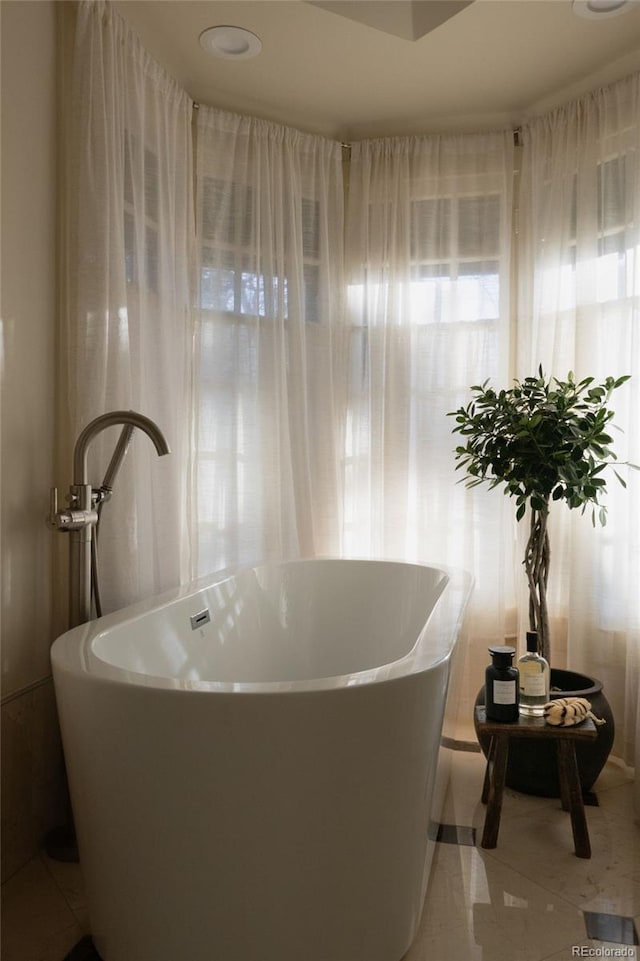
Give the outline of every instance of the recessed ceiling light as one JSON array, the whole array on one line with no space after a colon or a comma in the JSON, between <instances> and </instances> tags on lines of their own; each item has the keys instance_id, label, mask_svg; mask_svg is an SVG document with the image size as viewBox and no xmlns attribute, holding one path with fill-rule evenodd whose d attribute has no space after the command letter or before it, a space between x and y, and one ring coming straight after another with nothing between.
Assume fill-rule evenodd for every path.
<instances>
[{"instance_id":1,"label":"recessed ceiling light","mask_svg":"<svg viewBox=\"0 0 640 961\"><path fill-rule=\"evenodd\" d=\"M257 35L243 28L229 25L219 25L204 30L200 35L199 40L202 47L209 53L219 57L230 59L247 59L258 55L262 48L261 40Z\"/></svg>"},{"instance_id":2,"label":"recessed ceiling light","mask_svg":"<svg viewBox=\"0 0 640 961\"><path fill-rule=\"evenodd\" d=\"M598 19L615 16L629 10L637 4L636 0L573 0L573 12L579 16L587 18Z\"/></svg>"}]
</instances>

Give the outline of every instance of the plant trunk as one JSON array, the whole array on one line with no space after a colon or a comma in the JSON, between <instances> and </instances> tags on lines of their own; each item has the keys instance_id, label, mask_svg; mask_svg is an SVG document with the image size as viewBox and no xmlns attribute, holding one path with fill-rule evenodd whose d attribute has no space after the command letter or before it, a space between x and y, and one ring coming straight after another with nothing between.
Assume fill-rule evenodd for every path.
<instances>
[{"instance_id":1,"label":"plant trunk","mask_svg":"<svg viewBox=\"0 0 640 961\"><path fill-rule=\"evenodd\" d=\"M525 551L524 563L529 589L529 622L531 631L536 631L538 635L539 653L550 662L550 635L546 593L548 580L550 553L548 530L549 499L540 510L531 508L530 532Z\"/></svg>"}]
</instances>

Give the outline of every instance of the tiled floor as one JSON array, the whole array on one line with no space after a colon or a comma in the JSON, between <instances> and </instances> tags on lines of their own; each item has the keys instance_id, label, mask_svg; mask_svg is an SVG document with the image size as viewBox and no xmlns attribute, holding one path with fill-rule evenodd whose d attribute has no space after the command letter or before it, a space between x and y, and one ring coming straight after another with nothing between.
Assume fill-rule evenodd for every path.
<instances>
[{"instance_id":1,"label":"tiled floor","mask_svg":"<svg viewBox=\"0 0 640 961\"><path fill-rule=\"evenodd\" d=\"M443 822L458 825L458 843L438 843L436 849L430 885L418 937L404 961L555 961L568 961L576 957L622 957L640 960L637 932L640 927L640 829L633 819L632 784L620 768L609 762L595 787L599 805L585 808L592 846L592 859L575 858L569 817L557 800L525 796L506 789L497 848L488 851L479 847L485 808L479 801L485 762L481 756L452 752L452 785L446 798ZM467 832L460 832L460 826L475 828L475 844L471 844ZM591 914L602 923L598 930L591 926ZM605 926L605 914L616 916Z\"/></svg>"},{"instance_id":2,"label":"tiled floor","mask_svg":"<svg viewBox=\"0 0 640 961\"><path fill-rule=\"evenodd\" d=\"M574 856L569 817L555 800L530 797L506 790L497 849L488 851L478 847L485 811L479 800L485 763L479 754L451 750L451 783L446 797L425 907L418 935L404 961L569 961L573 958L624 958L640 961L640 830L632 812L632 784L620 768L609 762L595 787L599 805L586 807L593 854L589 861ZM63 961L76 944L82 946L70 961L84 954L82 938L90 931L79 866L54 862L41 855L3 885L2 961Z\"/></svg>"}]
</instances>

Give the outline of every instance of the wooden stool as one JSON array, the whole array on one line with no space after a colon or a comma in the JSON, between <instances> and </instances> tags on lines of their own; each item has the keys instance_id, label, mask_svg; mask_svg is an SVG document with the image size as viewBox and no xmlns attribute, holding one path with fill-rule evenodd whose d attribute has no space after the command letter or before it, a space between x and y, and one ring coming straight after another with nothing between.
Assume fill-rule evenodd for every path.
<instances>
[{"instance_id":1,"label":"wooden stool","mask_svg":"<svg viewBox=\"0 0 640 961\"><path fill-rule=\"evenodd\" d=\"M517 721L510 723L487 720L484 706L476 706L475 710L478 733L484 732L491 737L481 799L487 807L481 846L488 849L496 847L500 821L509 749L509 742L511 737L538 738L546 737L555 740L562 807L570 813L576 857L591 858L590 843L575 753L575 742L597 737L597 731L592 719L586 719L577 726L559 727L548 725L543 717L530 717L520 716Z\"/></svg>"}]
</instances>

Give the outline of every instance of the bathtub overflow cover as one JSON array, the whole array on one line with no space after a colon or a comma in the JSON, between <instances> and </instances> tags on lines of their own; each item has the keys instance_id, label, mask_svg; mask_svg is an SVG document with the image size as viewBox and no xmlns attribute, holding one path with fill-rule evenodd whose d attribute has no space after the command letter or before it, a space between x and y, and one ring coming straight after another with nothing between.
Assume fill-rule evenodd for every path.
<instances>
[{"instance_id":1,"label":"bathtub overflow cover","mask_svg":"<svg viewBox=\"0 0 640 961\"><path fill-rule=\"evenodd\" d=\"M190 621L192 630L199 628L210 622L210 614L208 609L204 610L191 616Z\"/></svg>"}]
</instances>

